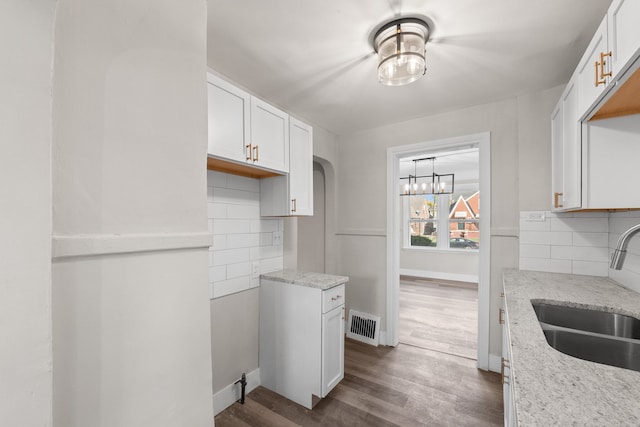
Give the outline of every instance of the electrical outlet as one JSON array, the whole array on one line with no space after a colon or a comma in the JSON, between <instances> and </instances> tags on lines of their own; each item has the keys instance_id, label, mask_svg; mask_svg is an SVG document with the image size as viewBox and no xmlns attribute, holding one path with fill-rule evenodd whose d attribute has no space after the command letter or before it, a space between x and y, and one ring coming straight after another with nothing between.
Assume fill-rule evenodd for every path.
<instances>
[{"instance_id":1,"label":"electrical outlet","mask_svg":"<svg viewBox=\"0 0 640 427\"><path fill-rule=\"evenodd\" d=\"M252 263L251 268L251 275L252 279L258 278L260 274L260 263L257 261L256 261Z\"/></svg>"},{"instance_id":2,"label":"electrical outlet","mask_svg":"<svg viewBox=\"0 0 640 427\"><path fill-rule=\"evenodd\" d=\"M273 232L273 245L276 246L282 245L283 236L283 232L281 231L275 231L277 232Z\"/></svg>"},{"instance_id":3,"label":"electrical outlet","mask_svg":"<svg viewBox=\"0 0 640 427\"><path fill-rule=\"evenodd\" d=\"M526 221L529 222L543 222L546 220L546 216L544 211L538 211L536 212L528 212L526 217Z\"/></svg>"}]
</instances>

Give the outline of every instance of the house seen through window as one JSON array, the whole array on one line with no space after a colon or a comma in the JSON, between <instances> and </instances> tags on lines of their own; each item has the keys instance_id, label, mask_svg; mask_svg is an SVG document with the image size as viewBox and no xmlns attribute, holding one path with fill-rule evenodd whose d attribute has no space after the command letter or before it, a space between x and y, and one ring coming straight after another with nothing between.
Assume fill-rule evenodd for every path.
<instances>
[{"instance_id":1,"label":"house seen through window","mask_svg":"<svg viewBox=\"0 0 640 427\"><path fill-rule=\"evenodd\" d=\"M446 156L449 164L447 171L455 170L455 188L453 194L419 194L402 197L405 222L405 247L430 247L440 249L452 249L477 250L480 246L479 220L480 216L480 194L479 189L477 149Z\"/></svg>"}]
</instances>

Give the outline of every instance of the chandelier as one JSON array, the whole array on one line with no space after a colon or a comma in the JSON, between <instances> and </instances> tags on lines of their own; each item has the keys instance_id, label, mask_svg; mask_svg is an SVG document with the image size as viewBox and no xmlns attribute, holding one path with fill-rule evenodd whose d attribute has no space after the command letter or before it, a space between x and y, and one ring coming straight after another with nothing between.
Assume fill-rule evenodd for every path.
<instances>
[{"instance_id":1,"label":"chandelier","mask_svg":"<svg viewBox=\"0 0 640 427\"><path fill-rule=\"evenodd\" d=\"M414 165L414 174L399 178L401 181L401 196L445 194L453 194L454 190L454 183L455 179L453 173L447 174L439 174L435 173L435 163L436 157L427 157L425 158L413 159ZM418 175L417 169L420 162L425 162L431 161L432 170L430 175Z\"/></svg>"}]
</instances>

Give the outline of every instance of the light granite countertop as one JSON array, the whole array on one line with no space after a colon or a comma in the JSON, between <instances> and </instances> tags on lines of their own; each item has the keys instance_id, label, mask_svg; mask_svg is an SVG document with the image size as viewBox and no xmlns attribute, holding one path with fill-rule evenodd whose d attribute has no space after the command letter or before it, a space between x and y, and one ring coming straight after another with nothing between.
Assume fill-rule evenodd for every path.
<instances>
[{"instance_id":1,"label":"light granite countertop","mask_svg":"<svg viewBox=\"0 0 640 427\"><path fill-rule=\"evenodd\" d=\"M539 300L562 305L598 308L640 318L640 294L627 289L607 278L513 270L505 270L504 275L505 302L511 341L511 364L512 383L514 387L516 412L519 426L640 426L640 372L610 366L582 360L563 354L548 345L532 306L531 300Z\"/></svg>"},{"instance_id":2,"label":"light granite countertop","mask_svg":"<svg viewBox=\"0 0 640 427\"><path fill-rule=\"evenodd\" d=\"M317 288L323 290L329 289L347 282L349 278L345 276L340 276L321 273L307 272L289 269L286 269L264 274L260 276L263 279L283 282L303 286Z\"/></svg>"}]
</instances>

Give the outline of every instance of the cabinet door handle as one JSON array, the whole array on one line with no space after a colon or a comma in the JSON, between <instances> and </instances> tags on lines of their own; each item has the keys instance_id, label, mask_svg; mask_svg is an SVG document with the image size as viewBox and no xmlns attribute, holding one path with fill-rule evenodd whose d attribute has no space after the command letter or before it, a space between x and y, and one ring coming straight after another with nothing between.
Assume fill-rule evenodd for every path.
<instances>
[{"instance_id":1,"label":"cabinet door handle","mask_svg":"<svg viewBox=\"0 0 640 427\"><path fill-rule=\"evenodd\" d=\"M257 145L253 147L254 155L253 161L256 162L259 160L259 154L258 145Z\"/></svg>"},{"instance_id":2,"label":"cabinet door handle","mask_svg":"<svg viewBox=\"0 0 640 427\"><path fill-rule=\"evenodd\" d=\"M509 384L507 380L508 377L505 376L505 368L509 368L509 360L502 357L501 360L501 376L502 384Z\"/></svg>"},{"instance_id":3,"label":"cabinet door handle","mask_svg":"<svg viewBox=\"0 0 640 427\"><path fill-rule=\"evenodd\" d=\"M560 208L564 206L561 204L559 204L559 197L564 195L563 194L562 192L555 192L554 195L554 207L556 208Z\"/></svg>"},{"instance_id":4,"label":"cabinet door handle","mask_svg":"<svg viewBox=\"0 0 640 427\"><path fill-rule=\"evenodd\" d=\"M291 200L292 202L292 209L291 211L292 213L297 211L297 199L295 198Z\"/></svg>"},{"instance_id":5,"label":"cabinet door handle","mask_svg":"<svg viewBox=\"0 0 640 427\"><path fill-rule=\"evenodd\" d=\"M504 311L501 307L499 310L499 324L503 324L505 323L504 318Z\"/></svg>"},{"instance_id":6,"label":"cabinet door handle","mask_svg":"<svg viewBox=\"0 0 640 427\"><path fill-rule=\"evenodd\" d=\"M247 144L245 148L247 149L246 152L246 159L247 161L251 161L252 159L252 144Z\"/></svg>"},{"instance_id":7,"label":"cabinet door handle","mask_svg":"<svg viewBox=\"0 0 640 427\"><path fill-rule=\"evenodd\" d=\"M595 61L595 85L597 88L600 84L605 85L606 81L605 77L611 77L613 72L605 72L605 68L606 62L605 57L609 57L613 56L611 51L606 53L602 52L600 54L600 61Z\"/></svg>"},{"instance_id":8,"label":"cabinet door handle","mask_svg":"<svg viewBox=\"0 0 640 427\"><path fill-rule=\"evenodd\" d=\"M345 309L343 306L342 311L342 320L345 320Z\"/></svg>"}]
</instances>

